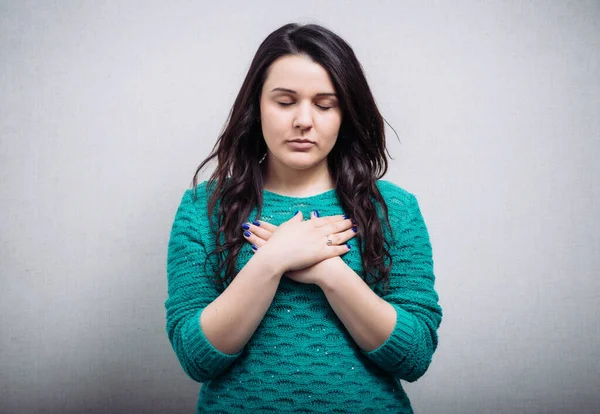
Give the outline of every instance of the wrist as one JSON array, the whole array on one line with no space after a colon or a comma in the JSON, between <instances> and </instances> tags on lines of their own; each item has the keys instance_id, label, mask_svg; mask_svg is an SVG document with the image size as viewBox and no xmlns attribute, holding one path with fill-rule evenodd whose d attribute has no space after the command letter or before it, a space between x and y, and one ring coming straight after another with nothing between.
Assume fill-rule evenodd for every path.
<instances>
[{"instance_id":1,"label":"wrist","mask_svg":"<svg viewBox=\"0 0 600 414\"><path fill-rule=\"evenodd\" d=\"M323 270L319 273L319 277L315 283L318 286L324 291L328 291L337 284L336 282L337 278L341 275L343 270L346 265L344 261L338 256L327 259L320 263L321 265L325 266Z\"/></svg>"},{"instance_id":2,"label":"wrist","mask_svg":"<svg viewBox=\"0 0 600 414\"><path fill-rule=\"evenodd\" d=\"M253 257L261 262L263 266L267 269L269 274L274 274L280 277L287 271L287 269L281 259L281 257L279 257L275 254L265 245L257 250Z\"/></svg>"}]
</instances>

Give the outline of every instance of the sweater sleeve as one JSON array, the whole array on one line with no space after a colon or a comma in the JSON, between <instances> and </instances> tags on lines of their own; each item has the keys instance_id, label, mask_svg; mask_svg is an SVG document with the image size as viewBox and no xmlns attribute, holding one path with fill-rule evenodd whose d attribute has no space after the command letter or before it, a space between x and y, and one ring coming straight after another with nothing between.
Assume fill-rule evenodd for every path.
<instances>
[{"instance_id":1,"label":"sweater sleeve","mask_svg":"<svg viewBox=\"0 0 600 414\"><path fill-rule=\"evenodd\" d=\"M198 187L198 201L193 200L193 190L186 190L177 211L173 222L168 245L167 270L168 297L165 302L166 312L166 329L169 340L184 371L194 380L200 382L207 382L225 371L242 352L232 355L223 353L214 347L204 335L200 322L200 316L205 307L211 303L219 294L213 279L213 269L209 262L205 267L207 252L198 227L208 228L205 194L204 188Z\"/></svg>"},{"instance_id":2,"label":"sweater sleeve","mask_svg":"<svg viewBox=\"0 0 600 414\"><path fill-rule=\"evenodd\" d=\"M435 278L433 268L432 249L427 228L425 224L416 197L412 194L405 191L405 196L395 200L391 205L404 204L404 211L390 211L390 215L395 214L398 218L391 225L400 227L393 230L396 237L391 251L392 259L389 289L382 297L395 308L397 316L395 326L389 338L377 349L370 351L361 350L369 359L382 369L397 378L413 383L424 374L429 366L438 343L437 330L441 322L442 312L434 286Z\"/></svg>"}]
</instances>

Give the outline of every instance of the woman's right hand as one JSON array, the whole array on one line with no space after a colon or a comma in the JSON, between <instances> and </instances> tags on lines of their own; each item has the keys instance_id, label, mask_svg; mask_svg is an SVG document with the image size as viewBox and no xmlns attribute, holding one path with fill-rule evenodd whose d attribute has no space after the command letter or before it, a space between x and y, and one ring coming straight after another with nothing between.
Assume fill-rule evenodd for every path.
<instances>
[{"instance_id":1,"label":"woman's right hand","mask_svg":"<svg viewBox=\"0 0 600 414\"><path fill-rule=\"evenodd\" d=\"M299 211L289 220L281 224L270 236L267 243L260 247L256 253L267 257L270 262L276 264L282 273L305 268L332 257L339 256L348 252L350 248L345 242L355 236L352 221L341 216L314 217L310 220L303 220L303 213ZM327 246L327 235L330 235L332 242L331 246Z\"/></svg>"}]
</instances>

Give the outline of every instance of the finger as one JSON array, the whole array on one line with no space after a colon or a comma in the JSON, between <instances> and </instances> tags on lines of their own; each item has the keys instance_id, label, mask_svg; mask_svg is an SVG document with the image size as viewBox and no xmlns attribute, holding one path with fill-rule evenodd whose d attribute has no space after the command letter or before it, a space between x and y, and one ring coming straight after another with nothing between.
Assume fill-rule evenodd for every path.
<instances>
[{"instance_id":1,"label":"finger","mask_svg":"<svg viewBox=\"0 0 600 414\"><path fill-rule=\"evenodd\" d=\"M266 240L263 239L254 234L247 230L243 230L243 235L247 242L248 242L252 245L254 250L256 250L255 247L258 248L262 247L266 244Z\"/></svg>"},{"instance_id":2,"label":"finger","mask_svg":"<svg viewBox=\"0 0 600 414\"><path fill-rule=\"evenodd\" d=\"M294 214L288 221L289 222L302 222L303 220L303 216L302 212L298 210Z\"/></svg>"},{"instance_id":3,"label":"finger","mask_svg":"<svg viewBox=\"0 0 600 414\"><path fill-rule=\"evenodd\" d=\"M338 245L333 245L328 247L327 250L328 258L339 256L345 254L351 250L351 248L349 244L345 243L346 244Z\"/></svg>"},{"instance_id":4,"label":"finger","mask_svg":"<svg viewBox=\"0 0 600 414\"><path fill-rule=\"evenodd\" d=\"M257 220L252 222L252 224L262 229L266 229L268 232L273 233L277 230L278 226L272 224L268 222L261 220Z\"/></svg>"},{"instance_id":5,"label":"finger","mask_svg":"<svg viewBox=\"0 0 600 414\"><path fill-rule=\"evenodd\" d=\"M267 241L271 236L272 232L268 230L267 226L264 225L259 222L255 221L252 223L246 222L242 224L241 228L246 231L248 231L253 234Z\"/></svg>"},{"instance_id":6,"label":"finger","mask_svg":"<svg viewBox=\"0 0 600 414\"><path fill-rule=\"evenodd\" d=\"M347 230L352 228L353 224L351 219L344 219L340 221L335 221L331 223L326 224L320 227L320 229L324 235L331 234L339 233Z\"/></svg>"},{"instance_id":7,"label":"finger","mask_svg":"<svg viewBox=\"0 0 600 414\"><path fill-rule=\"evenodd\" d=\"M262 246L254 244L254 243L249 244L251 245L252 251L254 253L256 253L258 249L262 248Z\"/></svg>"},{"instance_id":8,"label":"finger","mask_svg":"<svg viewBox=\"0 0 600 414\"><path fill-rule=\"evenodd\" d=\"M332 234L331 237L334 245L335 244L340 245L344 243L345 243L357 235L357 229L356 227L352 227L352 228L342 232L336 234Z\"/></svg>"},{"instance_id":9,"label":"finger","mask_svg":"<svg viewBox=\"0 0 600 414\"><path fill-rule=\"evenodd\" d=\"M343 215L340 215L324 216L322 218L316 210L311 213L311 219L313 219L313 223L315 227L321 227L325 225L345 220L347 216Z\"/></svg>"}]
</instances>

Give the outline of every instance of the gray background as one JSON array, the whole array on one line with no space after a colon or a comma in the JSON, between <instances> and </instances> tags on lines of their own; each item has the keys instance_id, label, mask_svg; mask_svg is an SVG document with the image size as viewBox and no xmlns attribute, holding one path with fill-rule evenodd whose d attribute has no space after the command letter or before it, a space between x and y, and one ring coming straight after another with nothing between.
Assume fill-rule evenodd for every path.
<instances>
[{"instance_id":1,"label":"gray background","mask_svg":"<svg viewBox=\"0 0 600 414\"><path fill-rule=\"evenodd\" d=\"M600 164L600 6L598 2L520 1L472 2L430 2L260 1L231 3L116 1L1 1L0 6L0 195L1 199L0 232L0 412L35 413L193 412L199 385L184 375L168 342L164 326L167 242L175 211L196 167L213 146L259 43L274 29L290 21L321 23L350 42L363 66L381 111L400 136L401 144L386 126L392 161L387 178L417 195L431 235L438 289L445 316L440 329L440 345L427 375L406 388L418 413L539 413L590 412L600 403L599 244Z\"/></svg>"}]
</instances>

